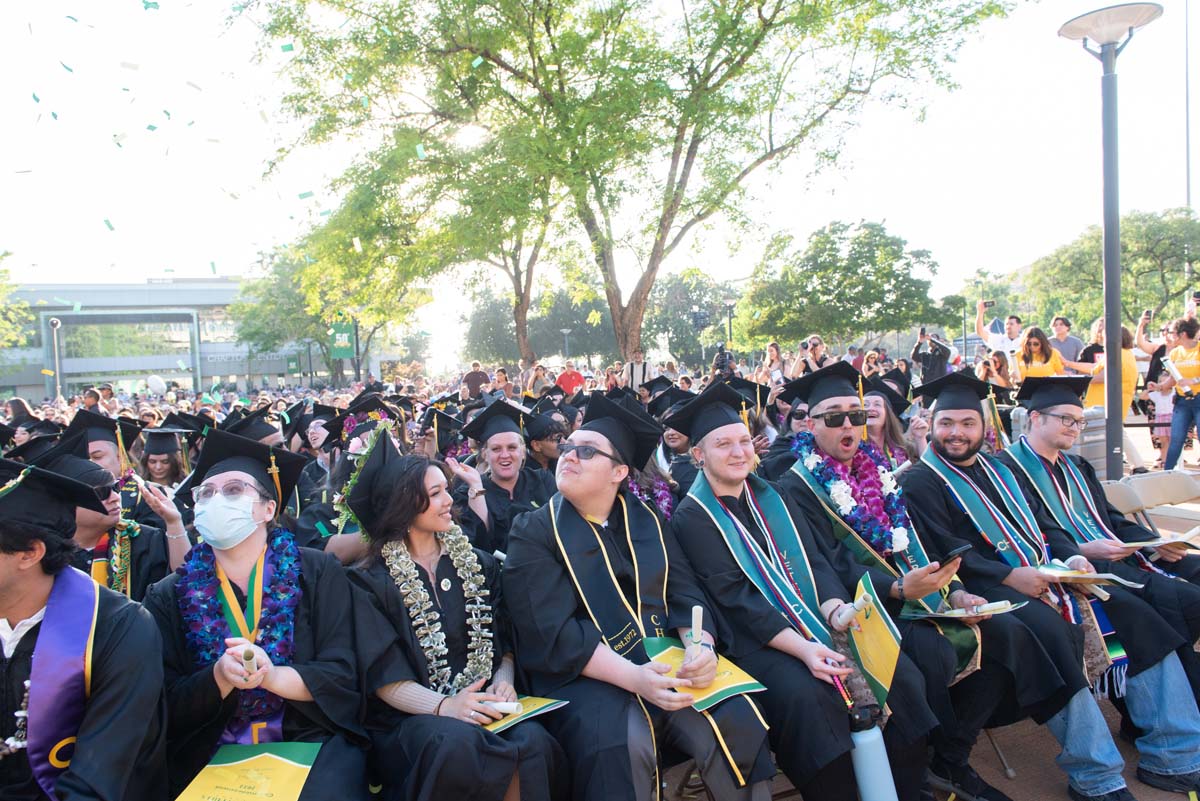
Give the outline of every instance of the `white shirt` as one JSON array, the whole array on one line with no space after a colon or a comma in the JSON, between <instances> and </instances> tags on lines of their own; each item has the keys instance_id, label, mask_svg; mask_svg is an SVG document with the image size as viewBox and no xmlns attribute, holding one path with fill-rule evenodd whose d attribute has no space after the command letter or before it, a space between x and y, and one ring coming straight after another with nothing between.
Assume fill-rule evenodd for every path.
<instances>
[{"instance_id":1,"label":"white shirt","mask_svg":"<svg viewBox=\"0 0 1200 801\"><path fill-rule=\"evenodd\" d=\"M0 644L6 659L11 658L16 648L26 633L43 620L45 612L44 606L31 617L19 622L15 628L11 627L6 618L0 618Z\"/></svg>"},{"instance_id":2,"label":"white shirt","mask_svg":"<svg viewBox=\"0 0 1200 801\"><path fill-rule=\"evenodd\" d=\"M991 351L999 350L1011 356L1018 350L1020 339L1020 335L1016 338L1010 338L1004 333L990 333L988 339L988 346Z\"/></svg>"},{"instance_id":3,"label":"white shirt","mask_svg":"<svg viewBox=\"0 0 1200 801\"><path fill-rule=\"evenodd\" d=\"M656 377L656 372L649 362L643 362L639 364L631 361L624 366L623 370L627 388L628 387L635 390L641 387L641 385L651 380Z\"/></svg>"}]
</instances>

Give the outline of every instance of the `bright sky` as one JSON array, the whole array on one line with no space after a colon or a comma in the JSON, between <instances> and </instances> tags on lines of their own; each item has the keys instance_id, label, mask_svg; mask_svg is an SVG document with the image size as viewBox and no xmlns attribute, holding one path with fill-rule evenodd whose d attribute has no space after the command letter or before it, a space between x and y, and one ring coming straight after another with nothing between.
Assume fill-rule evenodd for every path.
<instances>
[{"instance_id":1,"label":"bright sky","mask_svg":"<svg viewBox=\"0 0 1200 801\"><path fill-rule=\"evenodd\" d=\"M90 1L10 0L0 4L0 92L0 251L14 251L7 264L18 282L140 281L150 277L244 274L255 266L258 252L299 237L335 201L326 188L354 153L354 142L294 156L271 178L262 177L266 162L297 128L278 113L276 69L291 55L277 50L263 66L252 59L260 35L251 19L225 23L232 2L160 0L158 9L144 9L141 0ZM830 220L883 220L914 247L929 248L942 266L939 294L956 290L977 268L1006 271L1028 264L1101 220L1100 65L1078 46L1055 35L1064 20L1095 7L1091 2L1055 0L1021 7L1008 19L990 23L959 55L957 91L928 90L923 123L912 110L874 107L850 135L840 165L811 179L802 160L754 180L752 213L762 234L743 237L731 258L728 234L718 222L667 263L672 271L695 263L721 279L747 275L770 231L787 230L802 238ZM1121 209L1155 210L1184 205L1184 0L1166 0L1164 17L1137 34L1120 59ZM462 301L449 291L422 318L456 317ZM440 325L434 347L454 351L459 333Z\"/></svg>"}]
</instances>

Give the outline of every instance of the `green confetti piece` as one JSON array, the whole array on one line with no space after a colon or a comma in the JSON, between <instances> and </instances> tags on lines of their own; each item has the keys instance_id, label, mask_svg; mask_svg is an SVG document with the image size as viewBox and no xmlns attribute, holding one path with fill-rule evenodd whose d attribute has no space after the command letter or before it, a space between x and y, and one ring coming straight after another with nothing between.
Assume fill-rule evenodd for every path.
<instances>
[{"instance_id":1,"label":"green confetti piece","mask_svg":"<svg viewBox=\"0 0 1200 801\"><path fill-rule=\"evenodd\" d=\"M482 56L477 56L471 63L471 68L477 68L483 63L484 59Z\"/></svg>"},{"instance_id":2,"label":"green confetti piece","mask_svg":"<svg viewBox=\"0 0 1200 801\"><path fill-rule=\"evenodd\" d=\"M71 15L66 15L66 19L68 19L72 21L77 23L79 22L78 18L75 17Z\"/></svg>"},{"instance_id":3,"label":"green confetti piece","mask_svg":"<svg viewBox=\"0 0 1200 801\"><path fill-rule=\"evenodd\" d=\"M67 71L71 73L75 72L72 68L64 63L65 62L60 61L60 65Z\"/></svg>"},{"instance_id":4,"label":"green confetti piece","mask_svg":"<svg viewBox=\"0 0 1200 801\"><path fill-rule=\"evenodd\" d=\"M311 264L315 263L315 260L311 257L306 254L304 257L305 259L306 264Z\"/></svg>"},{"instance_id":5,"label":"green confetti piece","mask_svg":"<svg viewBox=\"0 0 1200 801\"><path fill-rule=\"evenodd\" d=\"M144 10L159 10L159 3L152 0L143 0L143 4Z\"/></svg>"},{"instance_id":6,"label":"green confetti piece","mask_svg":"<svg viewBox=\"0 0 1200 801\"><path fill-rule=\"evenodd\" d=\"M152 124L148 124L146 127L147 130L152 132L157 130L157 126L156 126Z\"/></svg>"},{"instance_id":7,"label":"green confetti piece","mask_svg":"<svg viewBox=\"0 0 1200 801\"><path fill-rule=\"evenodd\" d=\"M291 43L287 43L281 46L281 52L294 52L294 45Z\"/></svg>"},{"instance_id":8,"label":"green confetti piece","mask_svg":"<svg viewBox=\"0 0 1200 801\"><path fill-rule=\"evenodd\" d=\"M58 303L64 306L68 306L72 305L72 301L56 297L51 298Z\"/></svg>"},{"instance_id":9,"label":"green confetti piece","mask_svg":"<svg viewBox=\"0 0 1200 801\"><path fill-rule=\"evenodd\" d=\"M77 313L81 311L82 305L80 302L75 302L72 306L73 312Z\"/></svg>"},{"instance_id":10,"label":"green confetti piece","mask_svg":"<svg viewBox=\"0 0 1200 801\"><path fill-rule=\"evenodd\" d=\"M755 320L759 319L761 315L761 311L760 310L756 310L752 315Z\"/></svg>"},{"instance_id":11,"label":"green confetti piece","mask_svg":"<svg viewBox=\"0 0 1200 801\"><path fill-rule=\"evenodd\" d=\"M165 115L168 120L172 119L171 118L171 115L169 111L164 109L162 113Z\"/></svg>"},{"instance_id":12,"label":"green confetti piece","mask_svg":"<svg viewBox=\"0 0 1200 801\"><path fill-rule=\"evenodd\" d=\"M426 154L424 146L421 143L416 146L416 154L419 159L426 159Z\"/></svg>"},{"instance_id":13,"label":"green confetti piece","mask_svg":"<svg viewBox=\"0 0 1200 801\"><path fill-rule=\"evenodd\" d=\"M164 268L164 272L169 273L173 273L175 272L173 268Z\"/></svg>"},{"instance_id":14,"label":"green confetti piece","mask_svg":"<svg viewBox=\"0 0 1200 801\"><path fill-rule=\"evenodd\" d=\"M361 97L361 104L364 109L369 108L369 98L365 96Z\"/></svg>"},{"instance_id":15,"label":"green confetti piece","mask_svg":"<svg viewBox=\"0 0 1200 801\"><path fill-rule=\"evenodd\" d=\"M331 209L327 209L325 210L320 211L319 216L325 217L330 216L331 212Z\"/></svg>"},{"instance_id":16,"label":"green confetti piece","mask_svg":"<svg viewBox=\"0 0 1200 801\"><path fill-rule=\"evenodd\" d=\"M322 521L316 521L315 526L325 539L333 535L332 534L325 525Z\"/></svg>"},{"instance_id":17,"label":"green confetti piece","mask_svg":"<svg viewBox=\"0 0 1200 801\"><path fill-rule=\"evenodd\" d=\"M35 103L40 103L40 99L38 95L36 93L32 93L32 97Z\"/></svg>"},{"instance_id":18,"label":"green confetti piece","mask_svg":"<svg viewBox=\"0 0 1200 801\"><path fill-rule=\"evenodd\" d=\"M114 231L115 229L113 225L106 217L103 221L105 225L110 231Z\"/></svg>"},{"instance_id":19,"label":"green confetti piece","mask_svg":"<svg viewBox=\"0 0 1200 801\"><path fill-rule=\"evenodd\" d=\"M386 35L391 36L393 35L392 31L386 26L381 26L382 29Z\"/></svg>"},{"instance_id":20,"label":"green confetti piece","mask_svg":"<svg viewBox=\"0 0 1200 801\"><path fill-rule=\"evenodd\" d=\"M298 198L302 200L311 198L314 196L314 192L310 191L306 191L299 194Z\"/></svg>"},{"instance_id":21,"label":"green confetti piece","mask_svg":"<svg viewBox=\"0 0 1200 801\"><path fill-rule=\"evenodd\" d=\"M188 368L186 364L180 359L181 360L177 360L177 366L182 370L188 370Z\"/></svg>"},{"instance_id":22,"label":"green confetti piece","mask_svg":"<svg viewBox=\"0 0 1200 801\"><path fill-rule=\"evenodd\" d=\"M212 273L215 274L217 273L217 268L215 264L215 261L210 261L210 268Z\"/></svg>"},{"instance_id":23,"label":"green confetti piece","mask_svg":"<svg viewBox=\"0 0 1200 801\"><path fill-rule=\"evenodd\" d=\"M51 115L54 120L58 120L58 116L57 112L53 111L52 110Z\"/></svg>"}]
</instances>

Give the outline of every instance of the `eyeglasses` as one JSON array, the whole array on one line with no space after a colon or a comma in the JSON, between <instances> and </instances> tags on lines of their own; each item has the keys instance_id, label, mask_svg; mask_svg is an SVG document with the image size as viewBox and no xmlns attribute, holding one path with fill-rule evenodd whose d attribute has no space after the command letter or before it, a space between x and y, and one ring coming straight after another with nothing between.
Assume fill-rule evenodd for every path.
<instances>
[{"instance_id":1,"label":"eyeglasses","mask_svg":"<svg viewBox=\"0 0 1200 801\"><path fill-rule=\"evenodd\" d=\"M259 489L254 484L235 479L229 481L220 487L209 484L202 484L193 491L193 496L196 503L204 503L215 497L218 493L228 499L234 499L250 493L261 496Z\"/></svg>"},{"instance_id":2,"label":"eyeglasses","mask_svg":"<svg viewBox=\"0 0 1200 801\"><path fill-rule=\"evenodd\" d=\"M560 458L574 452L577 458L582 461L588 461L598 455L603 456L611 460L617 464L624 464L619 457L601 450L594 446L583 444L578 444L562 441L557 443L557 448Z\"/></svg>"},{"instance_id":3,"label":"eyeglasses","mask_svg":"<svg viewBox=\"0 0 1200 801\"><path fill-rule=\"evenodd\" d=\"M1082 418L1075 418L1068 415L1047 415L1047 416L1058 420L1065 429L1081 429L1085 424L1085 420Z\"/></svg>"},{"instance_id":4,"label":"eyeglasses","mask_svg":"<svg viewBox=\"0 0 1200 801\"><path fill-rule=\"evenodd\" d=\"M122 481L118 480L110 484L106 484L98 486L94 488L95 493L98 499L102 501L107 500L113 493L120 493L123 485Z\"/></svg>"},{"instance_id":5,"label":"eyeglasses","mask_svg":"<svg viewBox=\"0 0 1200 801\"><path fill-rule=\"evenodd\" d=\"M836 428L841 427L848 417L852 426L861 426L866 424L868 418L868 414L866 410L859 409L847 412L843 412L837 411L811 415L812 419L820 419L827 428Z\"/></svg>"},{"instance_id":6,"label":"eyeglasses","mask_svg":"<svg viewBox=\"0 0 1200 801\"><path fill-rule=\"evenodd\" d=\"M792 412L791 416L791 420L802 421L808 418L809 414L807 410L800 409Z\"/></svg>"}]
</instances>

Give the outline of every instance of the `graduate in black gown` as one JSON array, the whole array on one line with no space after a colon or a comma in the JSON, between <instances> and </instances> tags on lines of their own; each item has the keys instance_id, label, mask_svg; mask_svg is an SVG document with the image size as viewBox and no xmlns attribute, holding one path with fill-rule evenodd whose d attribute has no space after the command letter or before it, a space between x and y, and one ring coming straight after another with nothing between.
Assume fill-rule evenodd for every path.
<instances>
[{"instance_id":1,"label":"graduate in black gown","mask_svg":"<svg viewBox=\"0 0 1200 801\"><path fill-rule=\"evenodd\" d=\"M796 393L796 381L791 381L780 389L776 398L776 405L784 411L783 428L762 457L757 471L759 475L770 481L775 481L784 476L795 460L792 450L796 435L807 429L807 422L809 411L809 404Z\"/></svg>"},{"instance_id":2,"label":"graduate in black gown","mask_svg":"<svg viewBox=\"0 0 1200 801\"><path fill-rule=\"evenodd\" d=\"M909 511L918 529L944 553L964 543L974 546L963 557L958 574L969 590L992 601L1029 602L1001 618L1015 618L1031 632L1048 660L1022 664L1014 707L1043 722L1064 748L1057 761L1068 777L1068 791L1073 799L1130 798L1122 773L1123 762L1088 686L1092 683L1084 670L1084 625L1089 625L1091 605L1049 580L1036 569L1054 556L1077 570L1094 570L1061 529L1039 530L1036 499L1025 499L1007 467L980 453L985 436L981 402L988 394L987 384L957 372L918 388L916 394L934 399L931 443L920 463L904 473L901 481ZM1184 792L1200 778L1195 735L1195 701L1175 651L1182 638L1142 600L1118 587L1106 587L1113 599L1102 603L1102 611L1112 610L1121 619L1120 609L1139 607L1147 617L1122 642L1128 654L1126 702L1135 723L1147 731L1137 742L1141 757L1137 775L1144 783ZM1172 710L1170 715L1152 714L1151 709Z\"/></svg>"},{"instance_id":3,"label":"graduate in black gown","mask_svg":"<svg viewBox=\"0 0 1200 801\"><path fill-rule=\"evenodd\" d=\"M496 735L482 726L503 717L488 702L517 701L513 663L500 588L500 565L491 555L474 549L453 520L447 467L422 456L402 456L389 437L378 437L353 481L346 503L370 540L370 556L350 572L351 580L368 594L371 603L357 613L358 649L363 671L367 727L372 739L371 767L385 799L419 801L455 798L543 801L565 797L569 775L561 749L536 718L523 721ZM428 628L440 630L444 644L423 643L417 632Z\"/></svg>"},{"instance_id":4,"label":"graduate in black gown","mask_svg":"<svg viewBox=\"0 0 1200 801\"><path fill-rule=\"evenodd\" d=\"M120 481L121 515L123 519L160 529L166 528L165 522L153 509L143 496L143 484L134 479L132 465L128 450L137 440L144 425L139 421L127 418L111 418L85 410L79 410L66 430L67 435L81 430L86 431L88 450L87 457L108 471Z\"/></svg>"},{"instance_id":5,"label":"graduate in black gown","mask_svg":"<svg viewBox=\"0 0 1200 801\"><path fill-rule=\"evenodd\" d=\"M162 646L154 621L140 605L99 585L69 565L77 506L99 513L104 509L90 487L71 479L8 460L0 460L0 797L8 801L57 801L65 798L92 801L159 801L168 797L163 741L166 722L161 666L154 657Z\"/></svg>"},{"instance_id":6,"label":"graduate in black gown","mask_svg":"<svg viewBox=\"0 0 1200 801\"><path fill-rule=\"evenodd\" d=\"M477 468L471 468L454 459L446 460L459 483L453 491L457 511L462 527L474 546L488 553L507 553L509 528L519 514L543 507L555 492L554 473L529 465L523 432L531 423L531 416L508 401L493 398L492 402L462 430L463 435L480 442L480 459Z\"/></svg>"},{"instance_id":7,"label":"graduate in black gown","mask_svg":"<svg viewBox=\"0 0 1200 801\"><path fill-rule=\"evenodd\" d=\"M290 533L272 523L283 499L290 495L304 460L293 453L215 430L207 438L192 477L191 492L196 502L196 527L203 538L177 572L152 587L144 602L157 622L163 638L162 656L170 723L166 739L172 798L180 792L225 743L316 742L323 743L301 794L302 801L367 798L365 735L358 722L360 699L354 641L351 587L339 562L319 551L297 547ZM243 654L252 650L257 668L249 673L243 667Z\"/></svg>"},{"instance_id":8,"label":"graduate in black gown","mask_svg":"<svg viewBox=\"0 0 1200 801\"><path fill-rule=\"evenodd\" d=\"M662 438L654 453L654 458L661 472L674 482L677 503L685 497L698 472L690 453L690 444L686 436L664 425ZM697 396L693 393L673 386L654 397L647 405L647 409L654 418L660 422L678 411Z\"/></svg>"},{"instance_id":9,"label":"graduate in black gown","mask_svg":"<svg viewBox=\"0 0 1200 801\"><path fill-rule=\"evenodd\" d=\"M723 652L768 688L756 697L770 725L772 747L781 768L806 799L853 799L857 797L850 756L850 729L847 705L834 683L851 672L833 646L831 616L852 594L834 571L800 511L752 472L755 461L753 439L739 412L742 398L726 384L713 384L693 402L666 422L693 440L692 457L702 465L701 473L672 519L672 529L726 626L718 631ZM900 800L918 800L925 784L925 738L938 722L925 701L921 675L907 658L901 655L886 702L893 713L883 732ZM786 584L794 594L786 612L758 590L763 563L773 564L772 579Z\"/></svg>"},{"instance_id":10,"label":"graduate in black gown","mask_svg":"<svg viewBox=\"0 0 1200 801\"><path fill-rule=\"evenodd\" d=\"M588 405L584 423L560 446L556 494L547 505L515 520L503 576L504 593L513 627L519 671L526 677L533 695L568 700L569 704L546 718L545 724L562 745L573 770L572 797L578 801L646 801L660 794L658 767L692 756L711 795L723 799L767 798L774 769L769 756L765 721L751 696L737 695L698 713L687 689L708 687L716 677L716 616L674 539L651 508L622 488L633 466L649 461L662 429L631 400L613 401L596 392ZM690 632L691 611L697 604L707 609L698 642L688 637L683 665L673 678L666 665L650 661L644 640Z\"/></svg>"}]
</instances>

